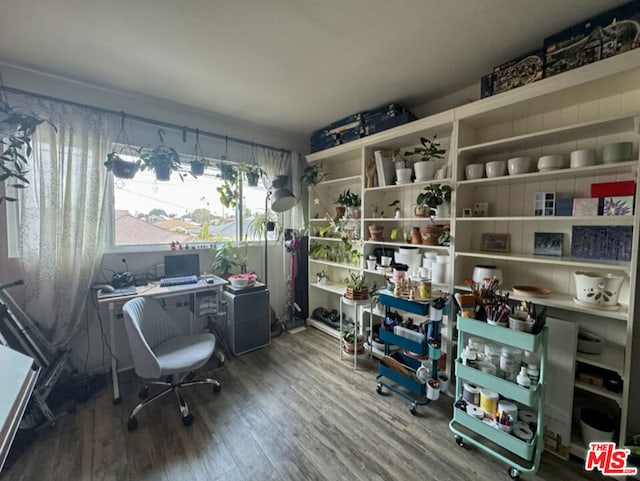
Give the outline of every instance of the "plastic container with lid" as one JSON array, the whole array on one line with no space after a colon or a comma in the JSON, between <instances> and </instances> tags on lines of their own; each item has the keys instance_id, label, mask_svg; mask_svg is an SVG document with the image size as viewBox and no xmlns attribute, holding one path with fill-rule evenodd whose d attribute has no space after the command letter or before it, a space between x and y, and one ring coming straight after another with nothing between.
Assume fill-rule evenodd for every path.
<instances>
[{"instance_id":1,"label":"plastic container with lid","mask_svg":"<svg viewBox=\"0 0 640 481\"><path fill-rule=\"evenodd\" d=\"M522 357L522 351L517 348L509 346L505 346L501 348L500 361L500 376L504 379L515 382L519 371Z\"/></svg>"},{"instance_id":2,"label":"plastic container with lid","mask_svg":"<svg viewBox=\"0 0 640 481\"><path fill-rule=\"evenodd\" d=\"M495 344L489 343L485 343L484 348L484 356L485 360L491 362L498 369L500 365L501 346Z\"/></svg>"},{"instance_id":3,"label":"plastic container with lid","mask_svg":"<svg viewBox=\"0 0 640 481\"><path fill-rule=\"evenodd\" d=\"M474 349L479 353L483 353L485 349L485 342L483 338L475 337L469 337L468 341L468 345L469 347Z\"/></svg>"}]
</instances>

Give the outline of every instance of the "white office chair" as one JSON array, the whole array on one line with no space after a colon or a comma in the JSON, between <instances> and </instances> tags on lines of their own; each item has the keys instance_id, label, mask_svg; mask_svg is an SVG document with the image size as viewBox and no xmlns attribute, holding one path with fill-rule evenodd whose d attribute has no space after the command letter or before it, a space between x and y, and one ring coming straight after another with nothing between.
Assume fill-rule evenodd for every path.
<instances>
[{"instance_id":1,"label":"white office chair","mask_svg":"<svg viewBox=\"0 0 640 481\"><path fill-rule=\"evenodd\" d=\"M124 319L135 370L137 375L145 379L159 379L166 376L166 381L150 381L140 391L139 395L144 401L136 406L129 415L127 427L130 431L137 427L136 415L142 408L170 392L174 392L179 404L183 423L186 427L192 423L193 417L181 392L182 387L200 384L212 384L214 393L220 392L221 384L215 379L196 379L193 371L203 366L214 353L216 338L212 333L184 334L185 329L165 311L155 299L139 297L126 302L123 307ZM165 386L163 390L148 398L150 383Z\"/></svg>"}]
</instances>

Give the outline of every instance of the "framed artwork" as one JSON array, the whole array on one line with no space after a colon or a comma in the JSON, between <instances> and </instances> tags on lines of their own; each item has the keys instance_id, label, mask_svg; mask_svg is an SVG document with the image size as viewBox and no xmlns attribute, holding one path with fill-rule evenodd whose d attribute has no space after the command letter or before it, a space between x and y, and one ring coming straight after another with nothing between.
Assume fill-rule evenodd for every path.
<instances>
[{"instance_id":1,"label":"framed artwork","mask_svg":"<svg viewBox=\"0 0 640 481\"><path fill-rule=\"evenodd\" d=\"M551 256L556 256L558 257L562 256L563 246L564 234L560 233L548 233L534 232L534 255Z\"/></svg>"},{"instance_id":2,"label":"framed artwork","mask_svg":"<svg viewBox=\"0 0 640 481\"><path fill-rule=\"evenodd\" d=\"M473 214L474 217L484 217L488 216L489 204L486 202L476 202L478 203L474 203Z\"/></svg>"},{"instance_id":3,"label":"framed artwork","mask_svg":"<svg viewBox=\"0 0 640 481\"><path fill-rule=\"evenodd\" d=\"M472 217L473 213L471 208L463 208L462 211L462 216L465 217Z\"/></svg>"},{"instance_id":4,"label":"framed artwork","mask_svg":"<svg viewBox=\"0 0 640 481\"><path fill-rule=\"evenodd\" d=\"M482 234L482 245L481 250L491 252L501 252L505 253L509 252L510 246L510 234L493 233L491 234Z\"/></svg>"},{"instance_id":5,"label":"framed artwork","mask_svg":"<svg viewBox=\"0 0 640 481\"><path fill-rule=\"evenodd\" d=\"M555 205L556 197L555 192L536 192L534 195L534 216L551 216L555 215Z\"/></svg>"}]
</instances>

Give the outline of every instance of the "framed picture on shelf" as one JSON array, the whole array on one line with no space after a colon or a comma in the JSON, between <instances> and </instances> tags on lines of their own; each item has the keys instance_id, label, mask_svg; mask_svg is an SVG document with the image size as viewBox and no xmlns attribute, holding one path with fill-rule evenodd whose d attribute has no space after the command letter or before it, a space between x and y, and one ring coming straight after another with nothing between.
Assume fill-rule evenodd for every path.
<instances>
[{"instance_id":1,"label":"framed picture on shelf","mask_svg":"<svg viewBox=\"0 0 640 481\"><path fill-rule=\"evenodd\" d=\"M471 208L463 208L462 211L462 217L471 217L473 216L473 212Z\"/></svg>"},{"instance_id":2,"label":"framed picture on shelf","mask_svg":"<svg viewBox=\"0 0 640 481\"><path fill-rule=\"evenodd\" d=\"M476 217L484 217L488 216L489 205L488 202L476 202L478 203L474 203L473 212L473 216Z\"/></svg>"},{"instance_id":3,"label":"framed picture on shelf","mask_svg":"<svg viewBox=\"0 0 640 481\"><path fill-rule=\"evenodd\" d=\"M510 234L494 233L489 234L482 234L482 243L481 250L489 252L501 252L505 253L509 252L510 246Z\"/></svg>"},{"instance_id":4,"label":"framed picture on shelf","mask_svg":"<svg viewBox=\"0 0 640 481\"><path fill-rule=\"evenodd\" d=\"M548 233L534 232L534 255L551 256L555 256L559 257L562 256L563 246L564 234L560 233Z\"/></svg>"}]
</instances>

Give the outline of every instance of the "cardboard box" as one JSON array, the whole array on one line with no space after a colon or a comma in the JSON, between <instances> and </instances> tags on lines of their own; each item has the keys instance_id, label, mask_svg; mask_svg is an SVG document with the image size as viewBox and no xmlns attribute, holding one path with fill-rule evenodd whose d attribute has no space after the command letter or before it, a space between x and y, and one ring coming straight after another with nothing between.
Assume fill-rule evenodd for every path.
<instances>
[{"instance_id":1,"label":"cardboard box","mask_svg":"<svg viewBox=\"0 0 640 481\"><path fill-rule=\"evenodd\" d=\"M573 203L573 216L594 216L601 215L602 211L602 198L574 198Z\"/></svg>"},{"instance_id":2,"label":"cardboard box","mask_svg":"<svg viewBox=\"0 0 640 481\"><path fill-rule=\"evenodd\" d=\"M621 181L613 182L595 183L591 184L591 197L629 196L635 195L636 189L635 181L629 180L631 181Z\"/></svg>"},{"instance_id":3,"label":"cardboard box","mask_svg":"<svg viewBox=\"0 0 640 481\"><path fill-rule=\"evenodd\" d=\"M544 49L539 49L495 67L493 68L492 91L493 95L510 90L534 82L543 78L544 70Z\"/></svg>"},{"instance_id":4,"label":"cardboard box","mask_svg":"<svg viewBox=\"0 0 640 481\"><path fill-rule=\"evenodd\" d=\"M636 48L640 45L640 1L635 0L624 5L610 10L572 26L544 40L545 60L545 78Z\"/></svg>"},{"instance_id":5,"label":"cardboard box","mask_svg":"<svg viewBox=\"0 0 640 481\"><path fill-rule=\"evenodd\" d=\"M603 197L603 215L608 216L629 216L633 215L634 209L634 196L613 196L609 197Z\"/></svg>"}]
</instances>

